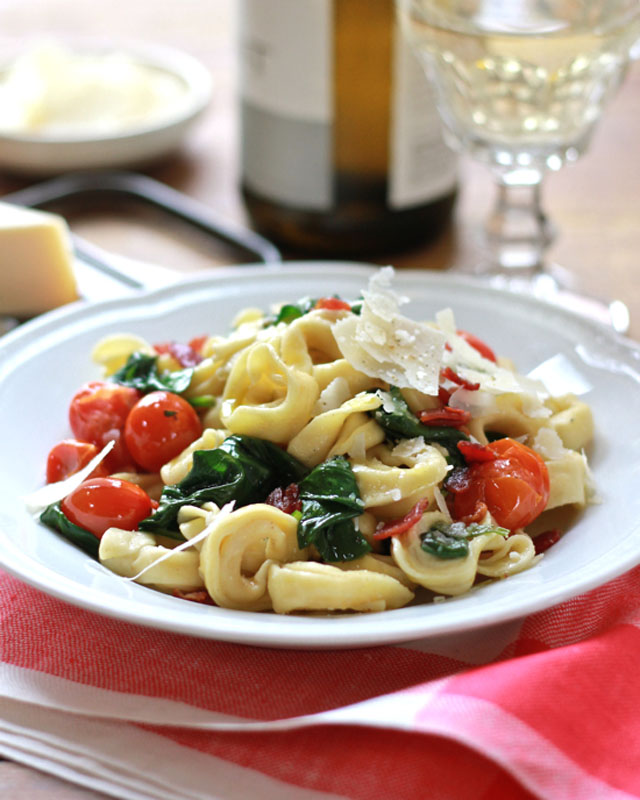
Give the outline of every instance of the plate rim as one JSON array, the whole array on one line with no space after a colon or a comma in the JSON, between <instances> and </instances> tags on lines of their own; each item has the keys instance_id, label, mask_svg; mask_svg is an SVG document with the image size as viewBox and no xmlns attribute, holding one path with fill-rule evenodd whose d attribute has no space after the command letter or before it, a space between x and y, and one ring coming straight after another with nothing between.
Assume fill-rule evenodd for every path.
<instances>
[{"instance_id":1,"label":"plate rim","mask_svg":"<svg viewBox=\"0 0 640 800\"><path fill-rule=\"evenodd\" d=\"M589 591L621 575L640 563L640 547L625 554L624 547L618 560L588 579L543 593L539 597L510 605L487 617L471 606L467 615L453 622L437 615L426 619L418 616L396 621L385 630L374 630L379 614L323 617L324 625L318 624L317 618L289 617L311 623L302 634L302 623L296 623L282 630L282 616L219 609L214 630L205 621L211 622L211 614L186 609L167 618L150 617L144 606L136 602L133 609L119 608L127 604L118 598L117 607L101 605L101 598L113 596L101 592L85 597L77 595L84 587L66 577L77 589L74 595L60 583L60 573L10 549L0 552L0 566L20 579L57 598L90 611L132 623L182 634L256 646L302 649L329 649L377 646L464 632L519 619ZM173 296L174 301L181 296L185 300L202 285L221 284L231 278L248 279L276 277L292 273L299 277L301 266L313 277L313 269L321 269L324 276L329 272L363 278L375 271L380 266L363 262L317 261L288 261L278 268L256 264L219 267L187 277L169 286L138 292L129 296L92 303L81 301L43 315L0 338L0 381L5 373L5 365L26 346L51 331L65 327L101 310L133 307L144 304L154 305ZM640 345L592 321L577 316L574 312L554 306L534 297L508 294L510 301L552 313L596 336L601 346L610 348L635 370L640 366ZM402 268L395 271L399 289L403 281L419 280L440 288L475 287L502 299L507 293L471 278ZM238 635L236 625L238 613L247 623L248 630ZM355 619L371 621L360 625L363 631L354 633L349 624ZM4 531L0 530L0 541L7 541ZM384 612L388 621L395 611ZM327 641L328 626L332 635L331 641ZM137 587L146 591L156 592L145 587Z\"/></svg>"}]
</instances>

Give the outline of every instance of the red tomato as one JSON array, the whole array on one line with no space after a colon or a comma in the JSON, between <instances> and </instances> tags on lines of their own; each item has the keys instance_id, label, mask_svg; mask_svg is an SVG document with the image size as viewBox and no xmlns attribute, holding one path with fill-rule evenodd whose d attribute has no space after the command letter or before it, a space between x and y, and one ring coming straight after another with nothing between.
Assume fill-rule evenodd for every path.
<instances>
[{"instance_id":1,"label":"red tomato","mask_svg":"<svg viewBox=\"0 0 640 800\"><path fill-rule=\"evenodd\" d=\"M70 521L100 538L109 527L116 527L128 530L135 530L141 520L150 515L152 510L152 501L143 489L136 485L127 481L111 478L92 478L83 482L61 502L61 510Z\"/></svg>"},{"instance_id":2,"label":"red tomato","mask_svg":"<svg viewBox=\"0 0 640 800\"><path fill-rule=\"evenodd\" d=\"M184 344L171 341L170 342L154 344L154 350L159 354L170 354L183 368L194 367L202 361L202 357L199 351L197 351L189 344Z\"/></svg>"},{"instance_id":3,"label":"red tomato","mask_svg":"<svg viewBox=\"0 0 640 800\"><path fill-rule=\"evenodd\" d=\"M93 444L72 439L65 439L54 446L49 453L47 458L46 479L47 483L61 481L85 467L99 452L98 448ZM103 477L109 474L103 460L91 473L91 477Z\"/></svg>"},{"instance_id":4,"label":"red tomato","mask_svg":"<svg viewBox=\"0 0 640 800\"><path fill-rule=\"evenodd\" d=\"M140 392L130 387L96 381L86 384L76 393L71 402L69 412L70 425L75 437L80 440L93 444L101 450L109 441L115 440L116 444L103 463L109 472L115 472L131 466L131 458L122 439L122 434L126 419L131 409L141 397Z\"/></svg>"},{"instance_id":5,"label":"red tomato","mask_svg":"<svg viewBox=\"0 0 640 800\"><path fill-rule=\"evenodd\" d=\"M492 349L480 339L473 334L463 330L457 330L457 334L466 341L469 345L475 349L485 358L494 362L498 361Z\"/></svg>"},{"instance_id":6,"label":"red tomato","mask_svg":"<svg viewBox=\"0 0 640 800\"><path fill-rule=\"evenodd\" d=\"M199 417L191 405L179 395L165 391L156 391L145 396L134 406L126 420L124 436L126 445L136 463L145 470L156 472L164 464L181 453L185 448L201 435L202 427Z\"/></svg>"},{"instance_id":7,"label":"red tomato","mask_svg":"<svg viewBox=\"0 0 640 800\"><path fill-rule=\"evenodd\" d=\"M524 527L532 522L545 509L549 495L549 475L545 464L541 457L527 446L508 438L503 438L486 446L498 456L493 460L472 462L468 470L468 481L462 482L460 488L449 487L452 493L452 515L457 520L472 519L479 505L483 503L499 525L512 530Z\"/></svg>"},{"instance_id":8,"label":"red tomato","mask_svg":"<svg viewBox=\"0 0 640 800\"><path fill-rule=\"evenodd\" d=\"M208 341L209 337L208 335L201 335L190 340L188 344L192 349L198 353L201 353L206 342Z\"/></svg>"},{"instance_id":9,"label":"red tomato","mask_svg":"<svg viewBox=\"0 0 640 800\"><path fill-rule=\"evenodd\" d=\"M315 309L336 310L351 310L350 304L338 298L330 297L325 297L317 300L314 306Z\"/></svg>"}]
</instances>

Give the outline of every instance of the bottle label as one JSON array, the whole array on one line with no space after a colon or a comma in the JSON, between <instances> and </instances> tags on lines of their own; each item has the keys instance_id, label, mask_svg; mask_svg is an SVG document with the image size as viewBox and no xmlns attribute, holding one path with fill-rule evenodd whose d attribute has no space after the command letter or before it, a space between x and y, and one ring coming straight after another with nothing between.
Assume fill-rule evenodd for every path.
<instances>
[{"instance_id":1,"label":"bottle label","mask_svg":"<svg viewBox=\"0 0 640 800\"><path fill-rule=\"evenodd\" d=\"M241 78L242 154L244 181L247 187L262 196L291 206L313 211L328 211L332 204L332 50L333 32L332 3L325 0L244 0L241 24L242 72Z\"/></svg>"},{"instance_id":2,"label":"bottle label","mask_svg":"<svg viewBox=\"0 0 640 800\"><path fill-rule=\"evenodd\" d=\"M334 25L333 0L244 0L241 9L241 92L243 180L247 188L266 199L306 211L329 212L334 204L334 146L333 135L334 97ZM422 204L452 191L456 182L456 157L444 144L432 90L421 66L396 25L393 36L391 117L389 139L387 204L392 208L400 209ZM363 91L369 90L363 77Z\"/></svg>"},{"instance_id":3,"label":"bottle label","mask_svg":"<svg viewBox=\"0 0 640 800\"><path fill-rule=\"evenodd\" d=\"M390 207L398 209L426 202L449 193L455 188L457 177L457 158L444 142L441 123L436 108L434 91L426 76L424 69L401 31L400 26L396 24L394 34L392 83L393 87L391 117L389 187L388 203Z\"/></svg>"}]
</instances>

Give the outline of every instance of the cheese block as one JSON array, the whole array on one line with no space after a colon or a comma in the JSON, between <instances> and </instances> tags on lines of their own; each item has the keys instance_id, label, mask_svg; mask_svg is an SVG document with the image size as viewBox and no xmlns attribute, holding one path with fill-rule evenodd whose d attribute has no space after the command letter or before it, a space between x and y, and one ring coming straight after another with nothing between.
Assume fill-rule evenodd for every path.
<instances>
[{"instance_id":1,"label":"cheese block","mask_svg":"<svg viewBox=\"0 0 640 800\"><path fill-rule=\"evenodd\" d=\"M31 317L78 299L78 294L72 264L73 255L69 229L63 218L51 213L0 202L0 313L21 317Z\"/></svg>"}]
</instances>

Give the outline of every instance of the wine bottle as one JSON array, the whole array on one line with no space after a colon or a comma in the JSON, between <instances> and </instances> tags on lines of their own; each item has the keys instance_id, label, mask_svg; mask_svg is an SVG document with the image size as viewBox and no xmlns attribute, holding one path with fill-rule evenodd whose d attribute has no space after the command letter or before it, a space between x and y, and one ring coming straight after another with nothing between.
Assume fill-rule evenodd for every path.
<instances>
[{"instance_id":1,"label":"wine bottle","mask_svg":"<svg viewBox=\"0 0 640 800\"><path fill-rule=\"evenodd\" d=\"M456 190L456 158L443 142L440 122L429 82L397 25L392 0L243 0L240 17L242 190L254 227L288 250L327 256L382 253L428 241L442 232L450 218Z\"/></svg>"}]
</instances>

